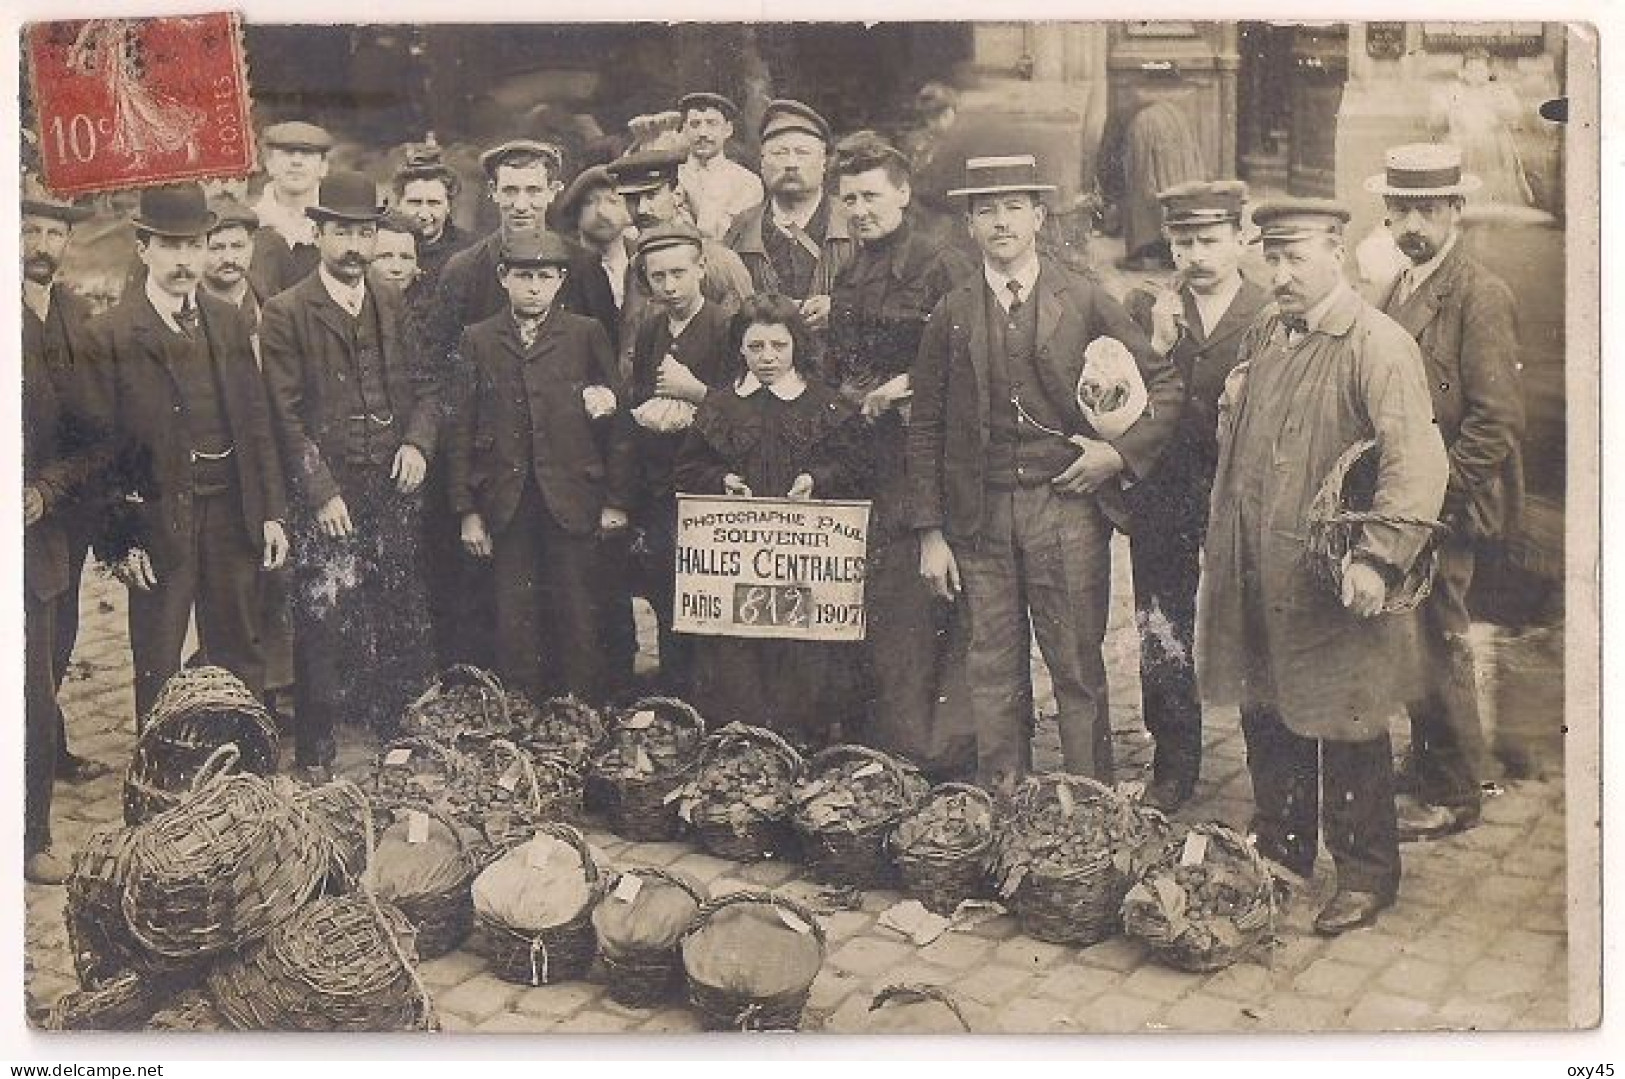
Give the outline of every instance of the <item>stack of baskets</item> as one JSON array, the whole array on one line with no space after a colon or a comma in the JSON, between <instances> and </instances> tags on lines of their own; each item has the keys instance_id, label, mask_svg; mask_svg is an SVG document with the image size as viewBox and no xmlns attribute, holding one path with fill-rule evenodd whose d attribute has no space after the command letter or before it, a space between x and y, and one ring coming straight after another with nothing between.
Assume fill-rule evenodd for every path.
<instances>
[{"instance_id":1,"label":"stack of baskets","mask_svg":"<svg viewBox=\"0 0 1625 1079\"><path fill-rule=\"evenodd\" d=\"M701 761L694 775L674 793L678 816L693 826L701 847L716 856L739 862L755 862L784 853L794 838L789 821L793 789L807 767L801 755L779 735L764 728L733 723L708 737Z\"/></svg>"},{"instance_id":2,"label":"stack of baskets","mask_svg":"<svg viewBox=\"0 0 1625 1079\"><path fill-rule=\"evenodd\" d=\"M1271 940L1276 925L1277 898L1274 878L1265 860L1245 837L1222 824L1198 824L1170 836L1123 900L1122 911L1126 935L1143 941L1155 958L1177 969L1196 972L1217 971L1248 957Z\"/></svg>"},{"instance_id":3,"label":"stack of baskets","mask_svg":"<svg viewBox=\"0 0 1625 1079\"><path fill-rule=\"evenodd\" d=\"M863 888L884 887L891 883L893 868L884 850L889 832L906 815L914 810L929 791L929 784L912 764L884 753L858 745L838 745L819 752L809 763L805 777L795 786L793 820L807 862L815 875L831 882Z\"/></svg>"},{"instance_id":4,"label":"stack of baskets","mask_svg":"<svg viewBox=\"0 0 1625 1079\"><path fill-rule=\"evenodd\" d=\"M696 770L702 755L706 731L702 716L688 704L674 697L644 697L619 713L602 749L594 757L588 781L596 786L612 831L623 838L644 843L676 839L682 832L682 823L677 814L673 793Z\"/></svg>"},{"instance_id":5,"label":"stack of baskets","mask_svg":"<svg viewBox=\"0 0 1625 1079\"><path fill-rule=\"evenodd\" d=\"M983 788L957 783L945 783L935 788L914 812L903 818L892 832L888 842L901 874L905 892L939 915L952 915L962 902L985 895L989 862L994 839L994 809L992 799Z\"/></svg>"}]
</instances>

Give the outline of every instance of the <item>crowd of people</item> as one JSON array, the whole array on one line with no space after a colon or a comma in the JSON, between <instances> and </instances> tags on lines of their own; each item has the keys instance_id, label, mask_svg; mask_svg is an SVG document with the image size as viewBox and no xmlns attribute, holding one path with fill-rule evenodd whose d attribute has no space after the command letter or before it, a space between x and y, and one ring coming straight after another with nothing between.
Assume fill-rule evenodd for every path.
<instances>
[{"instance_id":1,"label":"crowd of people","mask_svg":"<svg viewBox=\"0 0 1625 1079\"><path fill-rule=\"evenodd\" d=\"M1369 186L1410 265L1379 309L1356 295L1344 276L1346 205L1284 198L1251 206L1239 181L1185 181L1157 195L1176 278L1117 299L1044 249L1049 184L1032 154L969 158L947 216L913 199L913 157L869 131L838 138L814 107L778 99L761 118L759 171L726 156L739 111L725 96L695 92L677 103L680 126L571 176L556 146L521 138L488 148L479 165L500 222L488 236L467 235L450 218L464 179L430 145L411 148L389 184L329 165L333 136L311 122L278 122L261 133L265 182L257 201L190 183L143 189L133 220L137 257L118 306L93 318L57 273L83 209L31 185L22 203L27 634L27 879L60 883L67 867L49 832L52 783L93 778L99 766L69 753L57 694L75 640L80 576L90 550L126 584L138 719L180 665L194 619L201 660L225 667L289 715L300 779L328 779L340 720L387 732L436 668L472 662L535 697L571 693L598 704L652 689L689 699L711 722L767 724L809 748L842 738L908 756L935 779L969 779L1006 793L1032 769L1034 637L1053 680L1064 769L1114 780L1104 656L1114 530L1130 534L1146 725L1157 743L1147 800L1170 813L1191 800L1201 770L1203 703L1240 703L1262 852L1296 875L1311 874L1323 822L1339 885L1316 925L1329 934L1372 922L1398 891L1400 838L1449 834L1477 821L1481 750L1464 604L1477 542L1500 535L1517 511L1521 412L1509 294L1459 243L1462 204L1473 183L1448 145L1396 147ZM678 494L864 501L871 503L863 643L689 636L674 630ZM1304 568L1307 507L1339 456L1372 439L1371 523L1354 536L1335 591ZM1433 519L1449 526L1432 594L1415 615L1384 604L1420 554ZM1103 338L1123 357L1118 382L1133 414L1108 426L1095 410L1092 360ZM635 673L634 596L646 599L658 625L658 673ZM1388 724L1410 709L1412 765L1396 778ZM1240 272L1248 243L1260 243L1267 276L1255 283Z\"/></svg>"}]
</instances>

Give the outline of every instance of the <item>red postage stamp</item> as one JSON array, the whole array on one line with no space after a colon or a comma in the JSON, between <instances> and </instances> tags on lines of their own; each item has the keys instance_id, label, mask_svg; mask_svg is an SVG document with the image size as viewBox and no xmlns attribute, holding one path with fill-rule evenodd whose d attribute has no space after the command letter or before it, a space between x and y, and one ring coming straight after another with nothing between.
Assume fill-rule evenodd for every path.
<instances>
[{"instance_id":1,"label":"red postage stamp","mask_svg":"<svg viewBox=\"0 0 1625 1079\"><path fill-rule=\"evenodd\" d=\"M27 31L27 55L32 77L39 155L46 185L64 195L219 176L244 175L254 164L249 91L238 16L229 12L193 16L34 23Z\"/></svg>"}]
</instances>

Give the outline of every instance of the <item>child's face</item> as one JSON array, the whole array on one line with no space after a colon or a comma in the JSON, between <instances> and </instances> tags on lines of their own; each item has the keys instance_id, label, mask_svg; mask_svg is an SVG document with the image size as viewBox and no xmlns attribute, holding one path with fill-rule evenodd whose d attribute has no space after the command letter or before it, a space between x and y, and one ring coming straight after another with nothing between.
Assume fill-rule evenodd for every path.
<instances>
[{"instance_id":1,"label":"child's face","mask_svg":"<svg viewBox=\"0 0 1625 1079\"><path fill-rule=\"evenodd\" d=\"M645 257L645 274L652 292L658 301L679 315L688 313L699 298L703 279L703 263L700 249L689 243L651 251Z\"/></svg>"},{"instance_id":2,"label":"child's face","mask_svg":"<svg viewBox=\"0 0 1625 1079\"><path fill-rule=\"evenodd\" d=\"M528 318L547 313L563 283L565 270L558 266L504 268L501 275L501 281L515 313Z\"/></svg>"},{"instance_id":3,"label":"child's face","mask_svg":"<svg viewBox=\"0 0 1625 1079\"><path fill-rule=\"evenodd\" d=\"M383 279L404 289L415 280L419 271L415 237L409 234L386 229L379 229L371 268Z\"/></svg>"},{"instance_id":4,"label":"child's face","mask_svg":"<svg viewBox=\"0 0 1625 1079\"><path fill-rule=\"evenodd\" d=\"M769 386L792 371L794 366L794 340L788 327L782 325L755 323L747 328L742 339L741 351L749 371L765 386Z\"/></svg>"}]
</instances>

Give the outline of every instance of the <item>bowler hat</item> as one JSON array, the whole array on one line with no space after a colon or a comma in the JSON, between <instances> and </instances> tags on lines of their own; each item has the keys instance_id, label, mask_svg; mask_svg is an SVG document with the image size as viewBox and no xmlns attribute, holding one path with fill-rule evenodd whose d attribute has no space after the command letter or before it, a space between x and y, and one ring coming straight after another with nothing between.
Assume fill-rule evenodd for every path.
<instances>
[{"instance_id":1,"label":"bowler hat","mask_svg":"<svg viewBox=\"0 0 1625 1079\"><path fill-rule=\"evenodd\" d=\"M68 200L59 198L48 191L38 179L31 175L25 178L22 189L21 212L25 216L30 215L48 217L70 225L76 224L93 216L93 210L79 206Z\"/></svg>"},{"instance_id":2,"label":"bowler hat","mask_svg":"<svg viewBox=\"0 0 1625 1079\"><path fill-rule=\"evenodd\" d=\"M503 235L497 264L508 268L554 266L566 266L573 260L572 252L567 242L558 234L550 230L530 228L515 230Z\"/></svg>"},{"instance_id":3,"label":"bowler hat","mask_svg":"<svg viewBox=\"0 0 1625 1079\"><path fill-rule=\"evenodd\" d=\"M210 231L233 227L241 227L252 233L258 228L260 223L257 213L250 207L230 195L220 195L208 201L208 206L215 214L217 221Z\"/></svg>"},{"instance_id":4,"label":"bowler hat","mask_svg":"<svg viewBox=\"0 0 1625 1079\"><path fill-rule=\"evenodd\" d=\"M302 121L289 121L270 125L262 132L261 141L266 146L290 150L301 150L325 153L331 149L333 144L332 136L324 129L314 124Z\"/></svg>"},{"instance_id":5,"label":"bowler hat","mask_svg":"<svg viewBox=\"0 0 1625 1079\"><path fill-rule=\"evenodd\" d=\"M1039 179L1036 157L1030 154L978 157L967 159L965 167L965 187L947 191L949 197L1028 192L1036 194L1057 191L1056 185L1042 183Z\"/></svg>"},{"instance_id":6,"label":"bowler hat","mask_svg":"<svg viewBox=\"0 0 1625 1079\"><path fill-rule=\"evenodd\" d=\"M490 179L495 180L498 168L515 156L540 156L546 161L549 178L554 180L563 172L563 155L558 147L550 143L528 139L514 139L482 152L479 159L482 169Z\"/></svg>"},{"instance_id":7,"label":"bowler hat","mask_svg":"<svg viewBox=\"0 0 1625 1079\"><path fill-rule=\"evenodd\" d=\"M1317 236L1340 237L1352 214L1348 208L1335 200L1315 198L1280 198L1263 201L1253 210L1253 221L1259 232L1253 243L1286 243Z\"/></svg>"},{"instance_id":8,"label":"bowler hat","mask_svg":"<svg viewBox=\"0 0 1625 1079\"><path fill-rule=\"evenodd\" d=\"M658 150L641 151L625 155L610 163L607 168L614 181L616 192L622 194L634 194L652 190L664 184L676 184L678 170L684 159L680 151Z\"/></svg>"},{"instance_id":9,"label":"bowler hat","mask_svg":"<svg viewBox=\"0 0 1625 1079\"><path fill-rule=\"evenodd\" d=\"M1477 176L1462 173L1462 153L1458 147L1448 144L1414 143L1391 148L1385 153L1385 172L1367 178L1363 184L1367 191L1385 197L1414 198L1442 198L1464 196L1481 188L1481 181Z\"/></svg>"},{"instance_id":10,"label":"bowler hat","mask_svg":"<svg viewBox=\"0 0 1625 1079\"><path fill-rule=\"evenodd\" d=\"M704 241L702 235L696 228L685 221L677 220L652 227L644 231L639 235L636 248L636 256L640 259L655 251L677 246L690 245L703 251Z\"/></svg>"},{"instance_id":11,"label":"bowler hat","mask_svg":"<svg viewBox=\"0 0 1625 1079\"><path fill-rule=\"evenodd\" d=\"M799 132L813 136L827 143L832 138L832 131L828 122L817 112L808 105L794 99L777 99L770 102L765 108L760 128L760 141L765 142L778 135L794 132Z\"/></svg>"},{"instance_id":12,"label":"bowler hat","mask_svg":"<svg viewBox=\"0 0 1625 1079\"><path fill-rule=\"evenodd\" d=\"M198 183L183 183L145 188L140 191L137 211L132 220L135 227L143 231L161 236L183 238L203 235L215 227L217 219L215 214L209 210L203 189Z\"/></svg>"},{"instance_id":13,"label":"bowler hat","mask_svg":"<svg viewBox=\"0 0 1625 1079\"><path fill-rule=\"evenodd\" d=\"M306 208L306 215L315 221L336 220L359 222L375 222L387 212L387 207L379 203L376 183L363 173L348 170L334 170L320 182L317 204Z\"/></svg>"},{"instance_id":14,"label":"bowler hat","mask_svg":"<svg viewBox=\"0 0 1625 1079\"><path fill-rule=\"evenodd\" d=\"M552 226L573 232L576 226L574 220L586 198L595 191L602 189L615 189L616 182L607 166L595 165L584 170L576 176L557 199L549 206L548 213Z\"/></svg>"},{"instance_id":15,"label":"bowler hat","mask_svg":"<svg viewBox=\"0 0 1625 1079\"><path fill-rule=\"evenodd\" d=\"M692 110L713 109L719 112L730 122L737 119L739 112L737 105L730 99L718 93L706 92L694 92L685 95L678 100L677 109L685 115Z\"/></svg>"},{"instance_id":16,"label":"bowler hat","mask_svg":"<svg viewBox=\"0 0 1625 1079\"><path fill-rule=\"evenodd\" d=\"M1175 185L1156 194L1162 208L1164 225L1171 228L1194 227L1227 223L1240 224L1247 195L1247 187L1244 182L1235 180L1189 181Z\"/></svg>"}]
</instances>

